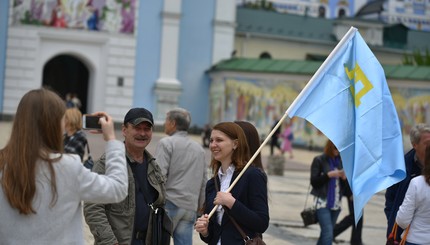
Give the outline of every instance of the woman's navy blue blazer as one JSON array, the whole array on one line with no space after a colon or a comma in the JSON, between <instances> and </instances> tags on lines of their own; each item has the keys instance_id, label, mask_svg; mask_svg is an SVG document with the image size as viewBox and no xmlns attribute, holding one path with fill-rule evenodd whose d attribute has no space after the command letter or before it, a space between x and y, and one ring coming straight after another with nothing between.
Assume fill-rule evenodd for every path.
<instances>
[{"instance_id":1,"label":"woman's navy blue blazer","mask_svg":"<svg viewBox=\"0 0 430 245\"><path fill-rule=\"evenodd\" d=\"M255 237L257 233L264 233L268 227L269 223L269 214L267 194L267 176L261 169L250 166L245 172L230 192L236 200L229 213L241 227L244 232L251 238ZM244 245L243 239L239 232L231 221L225 211L220 226L217 221L217 212L211 217L208 228L209 234L207 237L200 236L203 241L211 245L216 244L221 237L221 244L233 245L237 244ZM214 206L213 202L217 192L214 184L214 177L208 181L206 186L205 207L204 213L209 214ZM232 179L231 184L240 172L235 172ZM220 181L217 175L217 182L219 186Z\"/></svg>"}]
</instances>

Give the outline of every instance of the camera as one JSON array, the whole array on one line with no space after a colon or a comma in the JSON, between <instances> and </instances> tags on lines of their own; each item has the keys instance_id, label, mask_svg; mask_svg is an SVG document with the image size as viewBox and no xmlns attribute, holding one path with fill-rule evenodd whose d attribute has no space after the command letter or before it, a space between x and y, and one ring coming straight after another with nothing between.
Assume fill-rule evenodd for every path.
<instances>
[{"instance_id":1,"label":"camera","mask_svg":"<svg viewBox=\"0 0 430 245\"><path fill-rule=\"evenodd\" d=\"M86 129L101 130L101 124L99 124L99 122L100 116L84 115L83 116L83 128Z\"/></svg>"}]
</instances>

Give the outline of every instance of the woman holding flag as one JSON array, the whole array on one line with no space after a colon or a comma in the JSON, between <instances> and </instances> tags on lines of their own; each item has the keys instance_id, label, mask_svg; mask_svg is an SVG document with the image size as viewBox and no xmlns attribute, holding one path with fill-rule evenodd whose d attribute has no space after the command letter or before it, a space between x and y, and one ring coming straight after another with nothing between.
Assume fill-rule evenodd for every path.
<instances>
[{"instance_id":1,"label":"woman holding flag","mask_svg":"<svg viewBox=\"0 0 430 245\"><path fill-rule=\"evenodd\" d=\"M342 168L342 163L339 152L334 144L329 139L325 146L323 154L315 157L311 166L311 177L310 179L312 187L311 194L315 196L318 222L321 230L317 245L328 245L332 244L333 236L333 229L335 225L341 209L341 201L343 184L346 178L345 174Z\"/></svg>"},{"instance_id":2,"label":"woman holding flag","mask_svg":"<svg viewBox=\"0 0 430 245\"><path fill-rule=\"evenodd\" d=\"M223 122L214 126L211 134L209 147L212 153L212 157L211 166L215 175L207 182L206 189L204 214L195 222L195 230L200 233L201 239L206 243L215 245L216 244L242 245L244 241L238 229L233 222L237 224L250 239L254 238L265 231L268 227L269 223L269 219L267 195L267 178L263 170L251 165L240 175L250 157L246 137L241 127L232 122ZM232 182L240 177L230 192L227 191ZM212 217L207 214L217 205L216 211Z\"/></svg>"}]
</instances>

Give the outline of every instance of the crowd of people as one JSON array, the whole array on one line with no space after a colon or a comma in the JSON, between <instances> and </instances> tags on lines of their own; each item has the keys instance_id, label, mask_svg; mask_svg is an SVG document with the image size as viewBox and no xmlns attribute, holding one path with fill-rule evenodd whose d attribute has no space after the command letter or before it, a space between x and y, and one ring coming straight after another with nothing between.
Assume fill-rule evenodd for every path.
<instances>
[{"instance_id":1,"label":"crowd of people","mask_svg":"<svg viewBox=\"0 0 430 245\"><path fill-rule=\"evenodd\" d=\"M125 114L121 128L123 142L115 138L113 119L105 112L92 113L100 118L101 131L94 130L89 133L102 134L105 142L105 153L96 161L92 170L82 167L88 142L82 128L82 114L77 107L68 108L66 103L55 93L47 89L34 89L25 94L18 105L9 142L0 151L0 229L1 244L84 244L83 231L83 216L94 237L95 244L168 245L172 240L175 245L192 244L193 233L197 231L204 244L243 244L245 239L261 239L269 225L268 188L268 179L263 167L260 153L254 156L260 146L260 138L257 130L252 123L244 121L220 122L211 127L208 147L211 153L210 175L206 166L203 146L190 138L187 132L191 123L191 113L182 108L175 108L165 113L164 132L167 136L160 140L153 155L146 149L152 139L154 124L153 114L145 108L132 108ZM410 139L413 149L405 154L406 178L386 190L384 211L387 219L387 237L395 223L399 226L398 236L404 236L408 245L429 244L430 216L430 126L418 123L410 132ZM333 244L337 235L353 225L350 244L362 245L363 217L356 223L354 218L352 193L345 176L339 151L329 139L322 153L313 159L310 170L310 182L320 230L317 245ZM274 135L290 141L290 145L280 146L276 140L271 145L271 155L276 146L293 157L291 146L292 136L291 121ZM341 221L337 223L343 196L348 199L349 214ZM253 164L247 164L253 156ZM409 233L401 232L408 227Z\"/></svg>"},{"instance_id":2,"label":"crowd of people","mask_svg":"<svg viewBox=\"0 0 430 245\"><path fill-rule=\"evenodd\" d=\"M192 244L193 228L199 232L203 240L210 244L242 244L244 240L228 218L235 218L250 238L261 237L269 225L267 194L267 179L259 157L254 166L248 167L241 178L237 177L250 158L250 148L256 150L260 143L255 127L245 122L226 122L215 125L212 130L209 146L213 156L211 165L215 175L207 180L203 146L188 138L187 131L191 122L191 114L183 108L173 109L167 113L164 128L168 136L159 142L155 154L158 160L146 149L152 138L154 122L152 113L144 108L131 108L125 116L121 129L125 142L116 141L112 119L105 111L92 114L100 117L101 131L91 131L91 133L102 133L106 142L105 152L95 163L92 171L82 167L87 140L82 130L82 115L77 107L70 107L55 93L47 89L36 89L25 94L18 107L12 129L11 139L0 152L0 168L1 188L0 197L2 221L14 220L13 225L0 221L0 236L5 244L28 244L33 242L51 244L84 244L82 212L97 244L169 244L171 235L175 244ZM230 193L224 193L234 179L237 183ZM208 216L210 209L216 205L218 209L213 217ZM159 216L165 209L167 214L160 221ZM219 183L218 188L222 191L214 191L215 182ZM249 139L245 136L244 130L250 130Z\"/></svg>"}]
</instances>

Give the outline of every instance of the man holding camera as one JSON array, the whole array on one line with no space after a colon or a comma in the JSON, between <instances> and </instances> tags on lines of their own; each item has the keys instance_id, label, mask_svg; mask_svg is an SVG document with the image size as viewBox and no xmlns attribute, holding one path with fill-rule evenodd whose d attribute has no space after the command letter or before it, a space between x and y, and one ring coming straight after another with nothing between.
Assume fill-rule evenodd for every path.
<instances>
[{"instance_id":1,"label":"man holding camera","mask_svg":"<svg viewBox=\"0 0 430 245\"><path fill-rule=\"evenodd\" d=\"M154 216L151 208L164 207L165 203L165 189L164 184L165 180L155 159L146 149L152 138L153 126L154 125L152 113L144 108L132 108L125 116L122 128L128 166L129 183L128 196L122 201L118 203L102 204L85 203L84 210L85 218L95 239L95 244L119 244L148 245L152 244L152 219ZM105 156L103 155L95 164L92 171L102 174L105 174Z\"/></svg>"}]
</instances>

